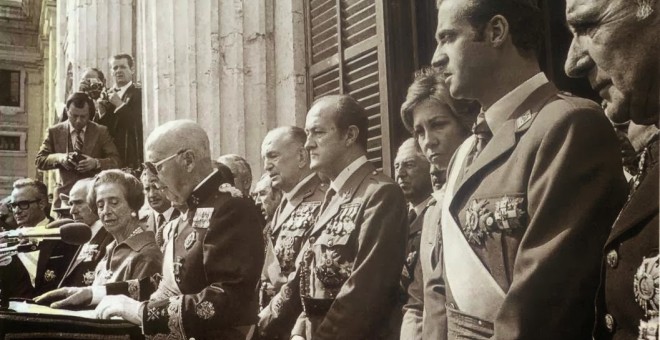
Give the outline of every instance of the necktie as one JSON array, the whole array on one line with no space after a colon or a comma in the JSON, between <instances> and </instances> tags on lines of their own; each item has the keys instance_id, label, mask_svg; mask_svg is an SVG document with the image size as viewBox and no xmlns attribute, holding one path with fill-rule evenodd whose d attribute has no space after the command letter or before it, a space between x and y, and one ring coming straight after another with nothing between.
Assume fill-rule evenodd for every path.
<instances>
[{"instance_id":1,"label":"necktie","mask_svg":"<svg viewBox=\"0 0 660 340\"><path fill-rule=\"evenodd\" d=\"M483 112L478 115L478 116L474 125L472 131L475 137L476 141L474 146L467 158L465 168L467 169L469 166L485 147L492 137L492 133L488 125Z\"/></svg>"},{"instance_id":2,"label":"necktie","mask_svg":"<svg viewBox=\"0 0 660 340\"><path fill-rule=\"evenodd\" d=\"M165 222L165 218L163 214L159 214L157 218L156 235L156 242L159 247L162 247L164 243L163 236L163 231Z\"/></svg>"},{"instance_id":3,"label":"necktie","mask_svg":"<svg viewBox=\"0 0 660 340\"><path fill-rule=\"evenodd\" d=\"M82 153L83 145L82 134L82 130L75 130L76 138L75 137L74 151L80 153Z\"/></svg>"},{"instance_id":4,"label":"necktie","mask_svg":"<svg viewBox=\"0 0 660 340\"><path fill-rule=\"evenodd\" d=\"M408 223L411 224L417 218L417 214L414 208L410 208L408 214Z\"/></svg>"},{"instance_id":5,"label":"necktie","mask_svg":"<svg viewBox=\"0 0 660 340\"><path fill-rule=\"evenodd\" d=\"M320 212L321 213L325 210L336 193L335 189L329 188L326 192L324 199L324 200L321 207Z\"/></svg>"}]
</instances>

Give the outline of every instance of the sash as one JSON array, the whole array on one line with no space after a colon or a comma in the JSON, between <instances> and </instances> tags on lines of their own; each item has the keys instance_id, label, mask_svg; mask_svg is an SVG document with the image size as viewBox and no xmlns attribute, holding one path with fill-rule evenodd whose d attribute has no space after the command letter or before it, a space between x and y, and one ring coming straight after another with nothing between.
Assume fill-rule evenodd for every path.
<instances>
[{"instance_id":1,"label":"sash","mask_svg":"<svg viewBox=\"0 0 660 340\"><path fill-rule=\"evenodd\" d=\"M497 313L504 300L505 293L497 283L472 249L459 226L449 210L450 205L454 197L455 186L458 184L457 179L466 158L473 146L476 137L471 136L460 146L455 156L454 163L450 171L444 198L442 204L441 228L443 244L443 255L447 281L456 304L460 310L479 318L491 321L495 319Z\"/></svg>"},{"instance_id":2,"label":"sash","mask_svg":"<svg viewBox=\"0 0 660 340\"><path fill-rule=\"evenodd\" d=\"M171 232L175 228L177 228L182 219L180 217L169 223L170 229L167 233L167 240L163 241L166 242L164 246L162 279L160 281L156 291L151 295L150 300L159 300L175 296L182 295L182 294L174 276L174 262L173 264L175 240L172 236ZM165 235L166 230L164 230Z\"/></svg>"}]
</instances>

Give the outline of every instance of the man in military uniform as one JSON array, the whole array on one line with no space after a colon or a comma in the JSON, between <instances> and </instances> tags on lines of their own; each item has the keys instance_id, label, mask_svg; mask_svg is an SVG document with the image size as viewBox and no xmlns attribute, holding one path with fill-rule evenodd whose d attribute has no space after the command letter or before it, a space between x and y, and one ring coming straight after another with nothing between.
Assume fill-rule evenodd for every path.
<instances>
[{"instance_id":1,"label":"man in military uniform","mask_svg":"<svg viewBox=\"0 0 660 340\"><path fill-rule=\"evenodd\" d=\"M63 201L68 203L70 207L70 213L75 221L87 224L90 228L92 232L90 241L78 247L78 248L58 287L76 287L89 286L94 282L95 276L95 270L98 263L105 256L106 248L114 239L103 226L99 218L92 210L89 206L87 199L88 192L93 179L86 178L76 182L71 189L68 197L63 197Z\"/></svg>"},{"instance_id":2,"label":"man in military uniform","mask_svg":"<svg viewBox=\"0 0 660 340\"><path fill-rule=\"evenodd\" d=\"M565 67L567 75L575 77L587 77L594 89L598 90L605 103L608 115L615 125L629 121L644 126L658 126L660 101L660 1L587 0L567 0L567 21L573 33L573 39ZM658 317L660 302L658 242L658 190L659 179L658 154L658 136L656 130L634 162L633 176L630 182L630 192L627 202L614 223L604 248L599 290L596 301L596 324L594 338L599 339L658 339Z\"/></svg>"},{"instance_id":3,"label":"man in military uniform","mask_svg":"<svg viewBox=\"0 0 660 340\"><path fill-rule=\"evenodd\" d=\"M399 282L404 261L408 230L406 218L406 203L400 188L388 177L379 173L366 157L368 119L364 110L355 99L346 95L334 95L321 98L314 102L307 116L305 127L307 138L305 146L310 154L310 168L331 180L318 217L301 251L298 272L303 310L292 332L293 339L348 339L385 338L395 332L390 327L390 321L396 304Z\"/></svg>"},{"instance_id":4,"label":"man in military uniform","mask_svg":"<svg viewBox=\"0 0 660 340\"><path fill-rule=\"evenodd\" d=\"M404 296L408 286L412 281L420 244L420 238L424 217L428 204L431 199L432 187L430 173L430 163L424 156L413 138L409 138L403 142L398 151L394 161L395 175L395 179L402 190L408 204L408 214L409 230L406 263L405 261L402 277L402 285Z\"/></svg>"},{"instance_id":5,"label":"man in military uniform","mask_svg":"<svg viewBox=\"0 0 660 340\"><path fill-rule=\"evenodd\" d=\"M293 275L296 265L295 261L298 256L301 247L313 225L327 187L309 167L309 155L304 146L306 139L305 131L300 127L288 126L274 129L267 134L263 142L261 151L264 162L264 169L270 177L274 188L282 191L283 195L282 200L274 214L269 233L266 260L262 277L262 297L270 299L273 295L283 289L272 301L262 301L263 309L260 314L259 331L261 336L265 338L289 339L291 329L301 310L299 297L290 292L298 290L298 285L286 286L289 275ZM293 299L294 308L285 311L281 309L284 299Z\"/></svg>"},{"instance_id":6,"label":"man in military uniform","mask_svg":"<svg viewBox=\"0 0 660 340\"><path fill-rule=\"evenodd\" d=\"M446 192L443 200L441 224L442 256L445 285L448 338L468 337L476 339L588 339L591 335L595 294L598 283L599 255L617 211L622 206L626 191L617 139L609 122L598 105L590 101L559 93L540 70L536 53L542 38L541 10L531 1L481 1L441 0L438 7L437 49L432 62L444 75L451 95L456 98L477 100L483 107L470 136L458 149L449 168Z\"/></svg>"},{"instance_id":7,"label":"man in military uniform","mask_svg":"<svg viewBox=\"0 0 660 340\"><path fill-rule=\"evenodd\" d=\"M63 292L67 299L53 304L53 308L73 304L97 303L97 317L105 319L116 315L141 326L146 336L164 336L175 339L201 338L208 339L245 339L250 328L257 320L258 302L256 289L264 259L261 232L261 215L251 199L239 197L240 192L225 182L218 171L213 171L208 136L201 126L189 120L176 120L164 124L155 129L146 141L146 167L158 175L169 200L178 205L186 205L188 210L168 225L170 231L165 240L162 280L158 277L108 284L104 286ZM57 292L38 299L45 301L63 293Z\"/></svg>"}]
</instances>

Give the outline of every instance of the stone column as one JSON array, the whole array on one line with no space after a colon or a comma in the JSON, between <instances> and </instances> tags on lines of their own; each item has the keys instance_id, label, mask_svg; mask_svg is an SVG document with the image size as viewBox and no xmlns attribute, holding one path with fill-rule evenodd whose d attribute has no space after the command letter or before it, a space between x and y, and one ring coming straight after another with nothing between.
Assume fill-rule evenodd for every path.
<instances>
[{"instance_id":1,"label":"stone column","mask_svg":"<svg viewBox=\"0 0 660 340\"><path fill-rule=\"evenodd\" d=\"M109 69L108 58L119 53L128 53L135 56L136 49L134 28L135 24L134 5L134 0L67 0L58 2L58 6L66 6L66 26L67 34L65 43L67 60L73 64L73 71L74 87L77 87L77 83L84 69L88 67L96 67L102 70L109 82L108 86L112 84Z\"/></svg>"},{"instance_id":2,"label":"stone column","mask_svg":"<svg viewBox=\"0 0 660 340\"><path fill-rule=\"evenodd\" d=\"M189 1L167 0L138 0L138 44L141 48L138 59L143 77L143 88L145 136L157 126L170 120L185 118L195 120L208 130L213 158L229 152L245 156L251 164L255 179L261 172L260 149L261 141L268 130L279 125L302 125L306 110L304 35L304 21L302 15L302 3L298 0L253 0L249 1L231 0L203 0Z\"/></svg>"}]
</instances>

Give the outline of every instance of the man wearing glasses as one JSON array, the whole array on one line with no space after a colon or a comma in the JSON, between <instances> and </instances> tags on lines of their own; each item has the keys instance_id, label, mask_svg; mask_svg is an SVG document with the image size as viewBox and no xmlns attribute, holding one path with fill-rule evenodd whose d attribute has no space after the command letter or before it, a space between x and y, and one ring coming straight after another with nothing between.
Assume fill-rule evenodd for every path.
<instances>
[{"instance_id":1,"label":"man wearing glasses","mask_svg":"<svg viewBox=\"0 0 660 340\"><path fill-rule=\"evenodd\" d=\"M151 171L145 169L140 177L144 188L145 196L150 208L146 216L146 220L147 230L153 231L156 236L156 243L162 248L164 240L163 230L167 222L171 221L179 217L180 213L167 198L164 192L160 187L162 186L159 182L158 177Z\"/></svg>"},{"instance_id":2,"label":"man wearing glasses","mask_svg":"<svg viewBox=\"0 0 660 340\"><path fill-rule=\"evenodd\" d=\"M61 279L69 264L77 247L58 241L40 241L36 251L24 253L9 253L0 255L0 277L3 302L6 298L31 298L55 288ZM10 201L8 205L12 211L15 220L20 228L44 227L49 221L43 209L47 203L46 188L44 184L32 179L19 179L13 183L13 189Z\"/></svg>"},{"instance_id":3,"label":"man wearing glasses","mask_svg":"<svg viewBox=\"0 0 660 340\"><path fill-rule=\"evenodd\" d=\"M221 172L213 169L208 136L201 126L189 120L176 120L164 124L155 129L146 141L146 168L158 177L162 190L172 203L186 207L180 218L168 224L165 230L163 268L161 281L154 277L138 280L108 284L97 289L80 289L73 295L63 289L39 298L39 302L68 295L66 299L50 306L59 307L75 304L98 304L96 309L97 317L104 319L119 316L128 321L141 326L145 335L178 339L198 338L211 339L245 339L257 318L258 303L257 286L264 260L261 214L251 199L242 197L240 192L227 183Z\"/></svg>"}]
</instances>

